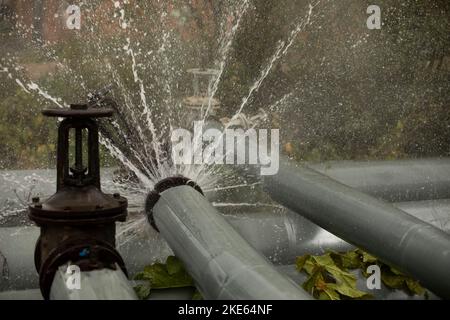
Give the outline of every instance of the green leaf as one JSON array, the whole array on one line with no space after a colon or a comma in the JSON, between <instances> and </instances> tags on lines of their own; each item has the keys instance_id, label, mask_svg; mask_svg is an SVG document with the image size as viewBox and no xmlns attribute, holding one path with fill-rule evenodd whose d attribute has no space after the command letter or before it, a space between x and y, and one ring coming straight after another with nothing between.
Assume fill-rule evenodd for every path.
<instances>
[{"instance_id":1,"label":"green leaf","mask_svg":"<svg viewBox=\"0 0 450 320\"><path fill-rule=\"evenodd\" d=\"M390 267L390 271L396 275L399 275L404 276L405 274L397 269L391 266Z\"/></svg>"},{"instance_id":2,"label":"green leaf","mask_svg":"<svg viewBox=\"0 0 450 320\"><path fill-rule=\"evenodd\" d=\"M322 291L321 291L318 297L319 300L341 300L339 293L334 290L330 288L326 288Z\"/></svg>"},{"instance_id":3,"label":"green leaf","mask_svg":"<svg viewBox=\"0 0 450 320\"><path fill-rule=\"evenodd\" d=\"M375 264L377 262L377 258L364 251L360 250L357 250L358 253L362 255L362 259L364 263L371 263Z\"/></svg>"},{"instance_id":4,"label":"green leaf","mask_svg":"<svg viewBox=\"0 0 450 320\"><path fill-rule=\"evenodd\" d=\"M148 299L148 298L150 295L151 288L149 284L140 284L136 286L135 285L134 289L139 299L144 300Z\"/></svg>"},{"instance_id":5,"label":"green leaf","mask_svg":"<svg viewBox=\"0 0 450 320\"><path fill-rule=\"evenodd\" d=\"M171 288L193 286L193 281L189 274L185 270L182 264L178 259L169 258L166 260L166 264L156 263L145 267L143 272L138 273L135 277L136 280L145 280L149 281L152 289L156 289Z\"/></svg>"},{"instance_id":6,"label":"green leaf","mask_svg":"<svg viewBox=\"0 0 450 320\"><path fill-rule=\"evenodd\" d=\"M323 282L324 282L324 277L321 270L318 268L317 267L316 271L311 274L303 284L302 287L308 292L313 295L316 287L318 283Z\"/></svg>"},{"instance_id":7,"label":"green leaf","mask_svg":"<svg viewBox=\"0 0 450 320\"><path fill-rule=\"evenodd\" d=\"M171 275L181 272L184 270L184 267L182 263L177 257L173 256L169 256L166 260L166 265L168 273Z\"/></svg>"},{"instance_id":8,"label":"green leaf","mask_svg":"<svg viewBox=\"0 0 450 320\"><path fill-rule=\"evenodd\" d=\"M309 255L307 254L296 258L296 267L299 272L305 271L309 276L302 286L317 299L336 299L336 297L347 299L362 299L371 298L371 295L356 288L357 278L352 274L347 271L351 269L360 269L365 278L369 276L366 271L368 266L375 264L381 267L381 279L385 286L394 289L406 290L408 293L421 295L426 294L426 290L415 280L395 268L381 262L375 257L360 249L356 249L348 252L341 253L333 251L328 251L324 255L316 256Z\"/></svg>"},{"instance_id":9,"label":"green leaf","mask_svg":"<svg viewBox=\"0 0 450 320\"><path fill-rule=\"evenodd\" d=\"M409 278L405 280L407 286L410 291L415 294L420 295L424 294L425 293L425 289L420 285L418 281L414 280Z\"/></svg>"},{"instance_id":10,"label":"green leaf","mask_svg":"<svg viewBox=\"0 0 450 320\"><path fill-rule=\"evenodd\" d=\"M330 254L333 259L339 267L346 269L356 269L361 267L362 263L359 253L355 250L351 251L349 251L344 253L340 253L332 251L330 251Z\"/></svg>"},{"instance_id":11,"label":"green leaf","mask_svg":"<svg viewBox=\"0 0 450 320\"><path fill-rule=\"evenodd\" d=\"M314 256L313 258L319 265L324 267L326 271L330 273L333 276L337 283L341 283L348 286L352 287L356 287L356 278L353 274L349 273L344 270L340 269L335 263L333 259L331 258L330 253L320 256Z\"/></svg>"},{"instance_id":12,"label":"green leaf","mask_svg":"<svg viewBox=\"0 0 450 320\"><path fill-rule=\"evenodd\" d=\"M312 274L313 274L316 264L312 259L313 258L309 255L305 255L303 256L297 257L296 262L296 267L299 272L300 272L303 270L305 270L307 274L311 275Z\"/></svg>"},{"instance_id":13,"label":"green leaf","mask_svg":"<svg viewBox=\"0 0 450 320\"><path fill-rule=\"evenodd\" d=\"M309 277L302 285L304 289L318 299L323 300L340 300L342 295L348 298L367 298L371 296L366 293L356 289L356 278L355 276L340 268L332 258L333 252L329 252L321 256L305 256L297 258L297 269L307 271L307 269L312 270Z\"/></svg>"},{"instance_id":14,"label":"green leaf","mask_svg":"<svg viewBox=\"0 0 450 320\"><path fill-rule=\"evenodd\" d=\"M307 260L310 258L310 255L306 254L307 255L300 256L296 258L296 267L299 272L301 272L303 269Z\"/></svg>"},{"instance_id":15,"label":"green leaf","mask_svg":"<svg viewBox=\"0 0 450 320\"><path fill-rule=\"evenodd\" d=\"M192 300L203 300L203 297L200 292L196 289L192 297Z\"/></svg>"},{"instance_id":16,"label":"green leaf","mask_svg":"<svg viewBox=\"0 0 450 320\"><path fill-rule=\"evenodd\" d=\"M150 279L146 279L146 276L144 272L139 272L136 274L135 275L133 279L136 280L148 280Z\"/></svg>"},{"instance_id":17,"label":"green leaf","mask_svg":"<svg viewBox=\"0 0 450 320\"><path fill-rule=\"evenodd\" d=\"M401 289L405 286L404 285L406 278L405 276L401 276L395 275L389 272L382 272L381 277L382 282L388 287L394 289Z\"/></svg>"}]
</instances>

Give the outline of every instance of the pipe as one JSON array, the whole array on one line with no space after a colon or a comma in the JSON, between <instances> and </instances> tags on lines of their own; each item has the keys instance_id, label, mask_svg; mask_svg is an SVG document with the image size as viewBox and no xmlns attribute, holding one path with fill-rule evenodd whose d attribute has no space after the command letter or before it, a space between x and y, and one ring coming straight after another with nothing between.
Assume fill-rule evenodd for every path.
<instances>
[{"instance_id":1,"label":"pipe","mask_svg":"<svg viewBox=\"0 0 450 320\"><path fill-rule=\"evenodd\" d=\"M255 251L202 195L202 194L189 185L181 185L168 188L164 191L156 189L160 193L159 198L152 209L152 218L155 224L174 252L184 263L188 271L195 281L199 290L206 299L274 299L299 300L312 299L309 295L285 276L277 272L273 266L260 254Z\"/></svg>"},{"instance_id":2,"label":"pipe","mask_svg":"<svg viewBox=\"0 0 450 320\"><path fill-rule=\"evenodd\" d=\"M42 294L40 290L41 289L25 289L23 290L22 290L0 291L0 300L43 300Z\"/></svg>"},{"instance_id":3,"label":"pipe","mask_svg":"<svg viewBox=\"0 0 450 320\"><path fill-rule=\"evenodd\" d=\"M171 288L169 289L163 289L153 290L148 300L187 300L191 299L194 290L191 288ZM375 300L422 300L425 298L420 295L410 295L402 290L392 290L381 283L381 288L379 289L370 291ZM39 289L27 289L25 290L0 292L0 300L42 300L43 298ZM277 271L285 275L297 283L304 283L307 278L307 274L298 272L295 265L290 264L290 265L276 266ZM360 290L367 291L367 279L357 270L349 270L357 279L356 287ZM435 300L439 298L430 292L428 295L427 299Z\"/></svg>"},{"instance_id":4,"label":"pipe","mask_svg":"<svg viewBox=\"0 0 450 320\"><path fill-rule=\"evenodd\" d=\"M306 254L319 255L328 250L343 252L354 249L354 246L322 228L300 215L286 209L277 209L276 211L228 214L222 214L225 218L251 246L268 258L274 264L291 264L297 256ZM395 203L394 206L450 234L450 199L440 200Z\"/></svg>"},{"instance_id":5,"label":"pipe","mask_svg":"<svg viewBox=\"0 0 450 320\"><path fill-rule=\"evenodd\" d=\"M332 249L338 251L345 251L350 250L354 247L300 216L289 211L279 209L274 212L266 212L227 214L223 216L249 244L275 264L288 264L293 262L297 256L307 253L316 254L321 254L327 249ZM16 290L28 288L35 288L39 286L37 273L34 266L33 257L34 245L39 235L39 229L35 227L9 227L0 229L0 252L4 253L9 273L7 277L0 277L0 291L7 290ZM130 221L130 224L139 224L137 233L133 235L131 240L118 238L117 249L124 260L130 276L142 270L145 266L156 261L165 261L167 256L173 254L163 237L143 220ZM120 229L116 232L120 235Z\"/></svg>"},{"instance_id":6,"label":"pipe","mask_svg":"<svg viewBox=\"0 0 450 320\"><path fill-rule=\"evenodd\" d=\"M425 158L423 159L416 159L369 161L330 161L319 163L306 163L307 166L328 176L342 183L381 199L391 202L416 201L442 199L450 199L450 158ZM248 153L258 154L257 145L246 139L245 145L238 149L236 142L234 152L238 163L245 163L245 165L235 165L234 168L239 171L244 171L247 176L259 176L260 170L260 165L250 165L248 159ZM208 121L203 129L213 128L223 132L223 126L213 121ZM240 154L241 150L245 150L245 154ZM226 135L223 142L226 146Z\"/></svg>"},{"instance_id":7,"label":"pipe","mask_svg":"<svg viewBox=\"0 0 450 320\"><path fill-rule=\"evenodd\" d=\"M50 300L136 300L137 296L127 278L118 265L116 265L116 270L104 269L80 272L78 287L70 288L67 284L72 282L71 278L77 274L67 273L68 264L60 267L56 273L51 287L50 296ZM76 283L71 283L75 285Z\"/></svg>"},{"instance_id":8,"label":"pipe","mask_svg":"<svg viewBox=\"0 0 450 320\"><path fill-rule=\"evenodd\" d=\"M444 231L450 234L450 199L444 199L442 200L438 200L418 201L414 202L412 201L396 203L392 204L396 207L423 221L427 222Z\"/></svg>"},{"instance_id":9,"label":"pipe","mask_svg":"<svg viewBox=\"0 0 450 320\"><path fill-rule=\"evenodd\" d=\"M35 245L40 233L40 228L33 226L25 227L6 227L0 228L0 250L1 254L4 258L2 269L0 275L0 291L7 290L14 290L39 287L39 277L34 264L34 253Z\"/></svg>"},{"instance_id":10,"label":"pipe","mask_svg":"<svg viewBox=\"0 0 450 320\"><path fill-rule=\"evenodd\" d=\"M332 161L321 163L308 163L307 166L351 187L390 202L415 201L441 199L450 199L450 158L437 158L435 159L417 159L386 161ZM8 203L7 210L23 209L23 199L18 199L18 197L26 198L28 194L35 196L49 195L55 192L54 182L56 178L54 170L43 169L45 170L14 170L0 171L0 203ZM111 188L114 168L102 168L103 184L106 188ZM257 165L236 165L239 169L256 175L260 172ZM218 126L210 125L215 128L222 129Z\"/></svg>"},{"instance_id":11,"label":"pipe","mask_svg":"<svg viewBox=\"0 0 450 320\"><path fill-rule=\"evenodd\" d=\"M316 164L306 164L307 166L328 176L342 183L373 196L390 202L414 201L450 198L450 158L431 158L429 159L416 159L385 161L333 161Z\"/></svg>"},{"instance_id":12,"label":"pipe","mask_svg":"<svg viewBox=\"0 0 450 320\"><path fill-rule=\"evenodd\" d=\"M291 211L284 209L277 209L273 211L253 212L236 212L222 215L234 228L254 249L262 254L275 264L291 264L297 256L308 253L313 255L322 254L328 249L342 252L352 250L354 246L337 237L301 216ZM0 251L4 257L4 269L0 268L0 291L7 290L14 290L38 287L38 276L35 269L33 259L34 244L39 236L39 228L34 227L16 227L0 228ZM155 261L165 261L166 257L173 253L162 236L141 219L137 218L123 225L118 224L117 234L122 235L121 230L137 230L130 238L117 238L117 250L123 258L129 274L132 275L142 270L147 265ZM449 233L450 233L450 199L399 203L393 204L398 208Z\"/></svg>"},{"instance_id":13,"label":"pipe","mask_svg":"<svg viewBox=\"0 0 450 320\"><path fill-rule=\"evenodd\" d=\"M272 197L276 201L296 212L339 237L364 249L388 263L397 267L420 281L426 287L443 298L450 298L450 235L419 219L382 201L344 185L318 172L303 166L297 165L284 159L280 163L280 170L276 175L264 177L264 188Z\"/></svg>"}]
</instances>

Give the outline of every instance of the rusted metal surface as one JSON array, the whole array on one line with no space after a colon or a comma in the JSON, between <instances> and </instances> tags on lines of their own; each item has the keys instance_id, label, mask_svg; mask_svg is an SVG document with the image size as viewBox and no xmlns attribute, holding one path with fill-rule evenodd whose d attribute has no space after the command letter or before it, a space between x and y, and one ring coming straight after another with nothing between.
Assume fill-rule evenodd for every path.
<instances>
[{"instance_id":1,"label":"rusted metal surface","mask_svg":"<svg viewBox=\"0 0 450 320\"><path fill-rule=\"evenodd\" d=\"M113 110L109 108L99 109L101 108L90 108L86 105L71 105L71 109L48 109L43 111L42 114L46 116L53 117L61 117L80 118L84 119L100 117L109 117L113 115Z\"/></svg>"},{"instance_id":2,"label":"rusted metal surface","mask_svg":"<svg viewBox=\"0 0 450 320\"><path fill-rule=\"evenodd\" d=\"M95 99L91 99L88 104L71 105L71 109L52 109L44 110L43 114L52 117L63 117L58 130L57 171L57 190L55 194L43 201L39 198L33 198L29 208L29 217L40 227L41 231L35 250L35 264L40 276L40 285L44 298L48 298L53 277L59 266L69 261L73 264L79 265L82 270L92 270L100 268L115 268L116 263L127 273L122 259L115 249L115 221L125 221L127 214L127 199L117 194L106 194L101 191L98 131L98 125L95 118L111 116L113 112L110 108L92 107L101 101L98 95Z\"/></svg>"},{"instance_id":3,"label":"rusted metal surface","mask_svg":"<svg viewBox=\"0 0 450 320\"><path fill-rule=\"evenodd\" d=\"M202 190L198 184L194 181L190 179L180 175L179 176L175 176L167 178L161 180L155 185L154 190L150 191L146 197L145 208L147 215L148 220L151 225L155 230L159 231L154 221L153 216L153 208L156 203L159 199L162 192L170 188L183 185L188 185L192 187L197 191L204 195Z\"/></svg>"},{"instance_id":4,"label":"rusted metal surface","mask_svg":"<svg viewBox=\"0 0 450 320\"><path fill-rule=\"evenodd\" d=\"M40 272L39 284L44 298L48 299L50 295L50 291L54 276L59 267L69 262L73 265L77 265L82 272L104 269L109 269L116 270L117 264L127 276L127 271L123 260L119 253L108 242L95 239L90 234L86 238L80 237L66 240L59 244L50 254L43 263Z\"/></svg>"}]
</instances>

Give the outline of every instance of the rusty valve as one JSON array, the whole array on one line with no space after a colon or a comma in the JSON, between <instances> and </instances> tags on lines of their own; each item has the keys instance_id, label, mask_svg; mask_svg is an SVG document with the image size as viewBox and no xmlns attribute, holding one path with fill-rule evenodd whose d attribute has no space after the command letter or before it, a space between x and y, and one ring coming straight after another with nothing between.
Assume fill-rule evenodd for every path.
<instances>
[{"instance_id":1,"label":"rusty valve","mask_svg":"<svg viewBox=\"0 0 450 320\"><path fill-rule=\"evenodd\" d=\"M78 265L82 271L87 271L102 268L115 268L116 263L127 273L122 259L115 249L115 221L125 221L127 214L127 199L118 194L110 195L101 192L100 179L98 129L96 118L103 117L108 117L113 114L113 110L105 107L95 108L88 104L76 104L67 109L48 109L43 111L44 115L51 117L59 117L66 118L59 124L58 135L57 158L57 189L56 193L44 201L38 198L33 198L29 208L29 217L40 227L41 233L36 245L35 254L35 264L40 276L40 285L44 298L48 298L54 275L59 266L69 262Z\"/></svg>"}]
</instances>

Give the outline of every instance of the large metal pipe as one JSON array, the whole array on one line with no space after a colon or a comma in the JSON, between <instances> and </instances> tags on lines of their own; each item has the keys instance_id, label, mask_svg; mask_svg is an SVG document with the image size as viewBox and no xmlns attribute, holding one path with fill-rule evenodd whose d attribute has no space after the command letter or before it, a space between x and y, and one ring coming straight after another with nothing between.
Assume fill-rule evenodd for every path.
<instances>
[{"instance_id":1,"label":"large metal pipe","mask_svg":"<svg viewBox=\"0 0 450 320\"><path fill-rule=\"evenodd\" d=\"M297 213L283 209L279 209L272 211L228 214L224 214L225 218L244 238L248 242L259 252L263 253L274 264L292 264L297 256L307 254L318 255L330 250L342 252L352 250L354 246L315 224ZM394 206L450 234L450 199L439 200L395 203Z\"/></svg>"},{"instance_id":2,"label":"large metal pipe","mask_svg":"<svg viewBox=\"0 0 450 320\"><path fill-rule=\"evenodd\" d=\"M152 210L153 221L176 255L183 261L203 296L208 299L311 299L310 295L288 278L276 271L274 267L259 253L254 250L201 194L191 186L179 185L160 192L159 197Z\"/></svg>"},{"instance_id":3,"label":"large metal pipe","mask_svg":"<svg viewBox=\"0 0 450 320\"><path fill-rule=\"evenodd\" d=\"M273 263L287 265L293 263L297 256L305 254L322 254L328 249L339 251L350 251L354 246L337 237L298 214L285 209L276 209L272 211L242 212L235 212L222 215L249 244ZM6 290L15 290L38 287L38 276L34 266L33 257L34 245L39 235L39 228L34 227L16 227L0 228L0 292ZM123 225L118 225L117 249L124 260L130 275L140 271L147 265L156 261L164 261L172 252L163 238L141 218L137 217ZM450 199L441 200L395 203L394 206L449 233L450 233ZM123 231L132 229L132 234L122 235ZM3 254L4 262L1 258Z\"/></svg>"},{"instance_id":4,"label":"large metal pipe","mask_svg":"<svg viewBox=\"0 0 450 320\"><path fill-rule=\"evenodd\" d=\"M328 249L339 251L351 250L353 246L342 240L295 213L281 209L271 212L252 212L222 215L250 245L274 264L291 264L297 256L307 253L314 254L321 254ZM5 257L5 274L0 276L0 291L7 290L16 290L39 287L38 276L34 266L33 257L34 245L39 235L39 228L34 227L16 227L0 228L0 251ZM135 230L129 239L118 239L117 249L124 260L130 275L140 271L146 266L156 261L165 261L166 257L173 253L161 235L148 225L146 221L139 218L135 221L128 222L134 226ZM130 226L126 224L125 228L129 230ZM122 233L119 228L118 233Z\"/></svg>"},{"instance_id":5,"label":"large metal pipe","mask_svg":"<svg viewBox=\"0 0 450 320\"><path fill-rule=\"evenodd\" d=\"M381 199L391 202L414 201L450 198L450 158L430 158L428 159L415 159L384 161L332 161L314 164L308 162L307 166L328 176L342 183Z\"/></svg>"},{"instance_id":6,"label":"large metal pipe","mask_svg":"<svg viewBox=\"0 0 450 320\"><path fill-rule=\"evenodd\" d=\"M450 199L450 158L442 158L406 159L401 160L341 161L330 161L319 163L306 163L307 166L325 174L342 183L378 198L391 202L415 201L441 199ZM246 139L245 144L239 147L237 140L234 146L234 154L238 163L246 163L233 167L239 171L244 170L247 176L260 176L260 165L249 165L249 153L258 154L257 142L253 143ZM214 121L207 121L203 130L209 129L224 130L223 125ZM226 146L226 134L222 141Z\"/></svg>"},{"instance_id":7,"label":"large metal pipe","mask_svg":"<svg viewBox=\"0 0 450 320\"><path fill-rule=\"evenodd\" d=\"M280 164L280 170L276 175L264 177L264 186L274 200L296 212L339 237L372 253L384 261L393 265L421 281L424 286L443 298L450 298L450 235L419 219L382 201L340 183L316 171L283 159Z\"/></svg>"},{"instance_id":8,"label":"large metal pipe","mask_svg":"<svg viewBox=\"0 0 450 320\"><path fill-rule=\"evenodd\" d=\"M117 264L115 270L109 269L102 269L80 272L78 275L80 280L71 280L77 275L67 271L68 264L60 267L56 273L51 287L50 296L50 300L136 300L137 296L126 276ZM70 287L68 284L74 285Z\"/></svg>"},{"instance_id":9,"label":"large metal pipe","mask_svg":"<svg viewBox=\"0 0 450 320\"><path fill-rule=\"evenodd\" d=\"M172 288L166 289L152 290L149 300L190 300L193 293L193 288ZM402 290L392 290L381 283L381 288L379 289L371 290L370 292L376 300L423 300L425 296L419 295L411 295ZM43 298L39 289L27 289L25 290L0 292L0 300L42 300ZM295 264L276 266L277 271L281 272L297 283L304 283L307 279L307 274L298 272L298 271ZM357 270L353 270L349 271L357 278L356 286L358 290L367 291L367 279ZM427 299L433 299L431 300L440 299L431 292L427 295Z\"/></svg>"},{"instance_id":10,"label":"large metal pipe","mask_svg":"<svg viewBox=\"0 0 450 320\"><path fill-rule=\"evenodd\" d=\"M39 277L34 264L34 252L36 240L38 239L40 232L39 228L34 226L27 227L8 227L0 228L0 260L0 291L9 290L14 290L32 288L39 288Z\"/></svg>"},{"instance_id":11,"label":"large metal pipe","mask_svg":"<svg viewBox=\"0 0 450 320\"><path fill-rule=\"evenodd\" d=\"M307 163L307 166L324 174L344 184L390 202L415 201L450 198L450 158L437 158L435 159L415 159L388 161L332 161L321 163ZM23 208L23 200L17 197L39 196L52 194L55 190L54 182L57 174L52 170L44 170L14 170L0 171L0 202L8 205L1 210L19 210ZM103 184L107 189L111 189L114 168L102 168ZM246 167L255 174L259 173L258 166L240 166ZM0 217L4 212L0 212Z\"/></svg>"}]
</instances>

